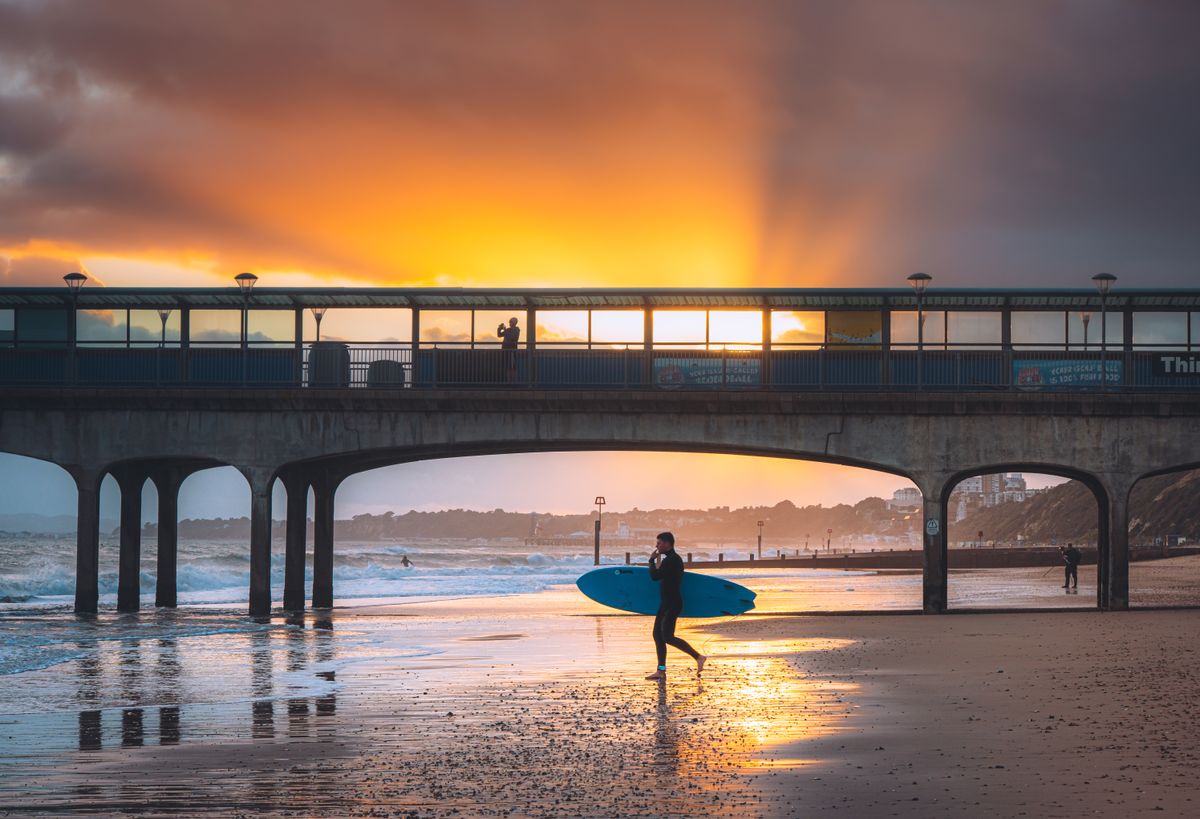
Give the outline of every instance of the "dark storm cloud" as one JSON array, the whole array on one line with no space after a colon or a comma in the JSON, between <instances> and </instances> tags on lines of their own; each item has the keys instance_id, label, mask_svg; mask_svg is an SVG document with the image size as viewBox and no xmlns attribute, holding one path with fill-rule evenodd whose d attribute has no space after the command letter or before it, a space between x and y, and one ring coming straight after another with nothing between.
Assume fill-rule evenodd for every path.
<instances>
[{"instance_id":1,"label":"dark storm cloud","mask_svg":"<svg viewBox=\"0 0 1200 819\"><path fill-rule=\"evenodd\" d=\"M32 240L82 245L119 241L131 247L206 248L293 265L355 266L363 261L310 229L267 224L238 207L238 181L268 166L282 178L307 178L319 164L372 181L363 156L397 167L397 179L423 163L408 147L415 134L466 141L483 156L513 145L569 184L583 168L603 162L606 146L633 135L646 172L613 181L632 188L655 185L655 167L674 163L681 147L706 145L685 169L701 182L742 164L758 194L756 278L767 284L792 284L790 270L807 265L828 273L823 283L890 283L926 266L945 284L1072 283L1106 266L1145 284L1191 284L1200 254L1200 108L1200 62L1194 54L1200 3L1103 0L1001 3L912 0L893 2L666 3L512 2L397 3L366 0L349 5L312 2L0 3L0 70L13 81L0 83L0 175L0 241L14 246ZM317 210L327 191L315 182L308 195ZM207 189L205 175L221 180L226 196Z\"/></svg>"},{"instance_id":2,"label":"dark storm cloud","mask_svg":"<svg viewBox=\"0 0 1200 819\"><path fill-rule=\"evenodd\" d=\"M1200 244L1192 227L1200 216L1200 108L1200 61L1196 56L1194 31L1200 30L1200 5L1192 3L989 3L904 2L792 5L785 25L805 46L779 49L773 56L772 104L776 110L764 170L764 242L792 230L792 211L820 190L820 209L833 222L860 197L883 196L879 228L855 254L855 267L884 282L930 264L945 270L974 271L982 282L1042 283L1045 273L1089 272L1107 264L1125 264L1156 282L1192 283Z\"/></svg>"}]
</instances>

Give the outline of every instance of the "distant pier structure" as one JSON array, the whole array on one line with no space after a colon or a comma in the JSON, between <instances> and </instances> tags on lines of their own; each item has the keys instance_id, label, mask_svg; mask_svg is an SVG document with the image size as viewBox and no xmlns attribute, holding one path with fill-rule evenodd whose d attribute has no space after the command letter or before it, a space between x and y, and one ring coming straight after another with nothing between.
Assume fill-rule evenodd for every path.
<instances>
[{"instance_id":1,"label":"distant pier structure","mask_svg":"<svg viewBox=\"0 0 1200 819\"><path fill-rule=\"evenodd\" d=\"M82 614L98 610L99 484L110 473L122 491L118 609L139 608L141 489L148 479L159 489L156 606L176 605L177 494L183 479L201 469L233 465L245 476L251 501L249 613L267 616L272 601L270 538L272 486L281 480L287 495L283 605L288 611L333 606L335 491L348 476L382 466L469 455L561 451L626 450L730 453L819 461L879 470L909 478L921 493L923 593L917 604L930 614L947 611L947 524L951 492L974 476L1014 472L1045 473L1080 480L1093 493L1098 510L1096 606L1117 611L1129 607L1129 495L1141 478L1200 466L1200 290L1123 290L1101 273L1094 288L1061 290L941 290L914 274L911 289L303 289L254 287L254 276L239 275L237 289L104 288L73 274L64 288L0 288L0 451L54 462L71 474L79 491L74 608ZM305 600L306 502L310 489L315 497L312 599ZM501 349L495 327L514 316L524 331L517 349Z\"/></svg>"}]
</instances>

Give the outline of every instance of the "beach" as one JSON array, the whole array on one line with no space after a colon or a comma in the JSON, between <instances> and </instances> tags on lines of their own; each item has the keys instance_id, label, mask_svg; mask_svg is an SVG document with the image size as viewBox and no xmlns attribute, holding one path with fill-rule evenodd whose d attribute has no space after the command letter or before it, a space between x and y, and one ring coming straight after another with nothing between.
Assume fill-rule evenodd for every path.
<instances>
[{"instance_id":1,"label":"beach","mask_svg":"<svg viewBox=\"0 0 1200 819\"><path fill-rule=\"evenodd\" d=\"M619 615L585 600L571 587L555 586L538 593L359 604L320 614L255 622L220 607L101 617L81 624L68 614L31 614L29 625L47 633L55 622L75 644L76 655L5 677L0 728L6 749L0 769L0 812L7 814L211 813L216 814L412 816L803 816L826 812L852 816L1066 816L1191 815L1200 794L1195 778L1198 670L1194 637L1200 611L1169 611L778 616L769 614L684 622L680 633L712 658L701 681L687 657L673 651L665 685L642 680L654 667L649 618ZM785 594L765 594L767 607L787 607Z\"/></svg>"}]
</instances>

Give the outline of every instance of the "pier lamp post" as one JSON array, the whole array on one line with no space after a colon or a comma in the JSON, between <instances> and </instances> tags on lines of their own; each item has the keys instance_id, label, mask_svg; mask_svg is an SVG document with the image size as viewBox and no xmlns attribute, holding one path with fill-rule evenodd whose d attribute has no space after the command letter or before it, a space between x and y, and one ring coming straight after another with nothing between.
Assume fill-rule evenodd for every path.
<instances>
[{"instance_id":1,"label":"pier lamp post","mask_svg":"<svg viewBox=\"0 0 1200 819\"><path fill-rule=\"evenodd\" d=\"M594 502L597 507L597 518L595 524L594 549L594 565L598 566L600 562L600 546L601 530L602 508L606 503L605 496L596 496Z\"/></svg>"},{"instance_id":2,"label":"pier lamp post","mask_svg":"<svg viewBox=\"0 0 1200 819\"><path fill-rule=\"evenodd\" d=\"M235 275L234 279L241 292L243 300L241 330L242 370L242 381L244 385L247 378L248 332L248 310L250 295L258 277L250 272L245 272Z\"/></svg>"},{"instance_id":3,"label":"pier lamp post","mask_svg":"<svg viewBox=\"0 0 1200 819\"><path fill-rule=\"evenodd\" d=\"M757 552L758 559L762 559L762 542L764 521L760 520L757 523L758 529Z\"/></svg>"},{"instance_id":4,"label":"pier lamp post","mask_svg":"<svg viewBox=\"0 0 1200 819\"><path fill-rule=\"evenodd\" d=\"M323 306L321 307L310 307L310 312L314 319L316 326L316 336L315 341L320 341L320 328L322 319L328 308Z\"/></svg>"},{"instance_id":5,"label":"pier lamp post","mask_svg":"<svg viewBox=\"0 0 1200 819\"><path fill-rule=\"evenodd\" d=\"M76 271L66 274L63 278L69 289L72 301L72 311L68 327L69 358L68 375L70 381L74 382L76 375L77 322L78 304L78 295L81 288L88 279L86 275Z\"/></svg>"},{"instance_id":6,"label":"pier lamp post","mask_svg":"<svg viewBox=\"0 0 1200 819\"><path fill-rule=\"evenodd\" d=\"M161 384L162 378L162 359L165 346L165 326L171 311L169 308L159 308L157 311L161 324L160 343L156 357L156 384Z\"/></svg>"},{"instance_id":7,"label":"pier lamp post","mask_svg":"<svg viewBox=\"0 0 1200 819\"><path fill-rule=\"evenodd\" d=\"M1092 280L1097 288L1101 298L1101 389L1107 389L1106 354L1107 343L1106 320L1106 305L1107 297L1117 277L1113 274L1101 272L1093 276Z\"/></svg>"},{"instance_id":8,"label":"pier lamp post","mask_svg":"<svg viewBox=\"0 0 1200 819\"><path fill-rule=\"evenodd\" d=\"M1089 324L1093 314L1091 311L1084 311L1080 313L1080 318L1083 325L1083 342L1084 350L1087 351L1089 346L1088 331Z\"/></svg>"},{"instance_id":9,"label":"pier lamp post","mask_svg":"<svg viewBox=\"0 0 1200 819\"><path fill-rule=\"evenodd\" d=\"M165 347L165 326L172 310L165 308L160 308L157 311L161 323L160 348Z\"/></svg>"},{"instance_id":10,"label":"pier lamp post","mask_svg":"<svg viewBox=\"0 0 1200 819\"><path fill-rule=\"evenodd\" d=\"M918 272L908 276L907 280L913 288L916 297L917 309L918 338L917 343L917 387L920 391L923 387L923 297L926 289L932 278L929 274Z\"/></svg>"}]
</instances>

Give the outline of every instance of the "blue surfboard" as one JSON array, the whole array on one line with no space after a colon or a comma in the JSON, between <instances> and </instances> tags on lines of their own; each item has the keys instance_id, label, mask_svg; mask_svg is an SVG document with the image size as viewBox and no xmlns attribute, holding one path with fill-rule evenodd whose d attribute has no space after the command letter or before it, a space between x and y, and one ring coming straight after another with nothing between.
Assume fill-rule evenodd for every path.
<instances>
[{"instance_id":1,"label":"blue surfboard","mask_svg":"<svg viewBox=\"0 0 1200 819\"><path fill-rule=\"evenodd\" d=\"M615 566L595 569L581 576L576 583L581 592L596 602L619 610L652 615L657 612L660 601L660 585L650 578L649 568L641 566ZM753 609L756 593L738 584L717 577L685 571L681 590L684 602L681 617L715 617L740 614Z\"/></svg>"}]
</instances>

